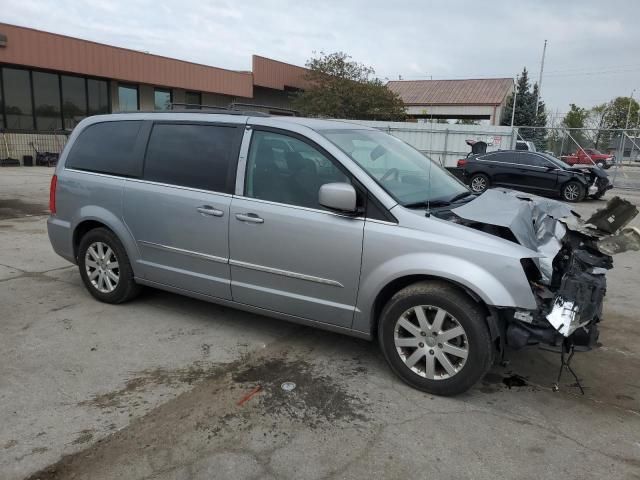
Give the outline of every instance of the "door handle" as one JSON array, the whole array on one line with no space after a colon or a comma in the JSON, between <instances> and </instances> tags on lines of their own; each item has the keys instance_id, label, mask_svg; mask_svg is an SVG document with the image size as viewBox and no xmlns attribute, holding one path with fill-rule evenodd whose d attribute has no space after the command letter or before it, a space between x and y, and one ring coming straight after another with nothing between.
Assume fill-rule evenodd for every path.
<instances>
[{"instance_id":1,"label":"door handle","mask_svg":"<svg viewBox=\"0 0 640 480\"><path fill-rule=\"evenodd\" d=\"M257 215L252 213L247 213L249 214L236 214L235 216L237 220L250 223L254 223L259 224L264 223L264 219L263 219Z\"/></svg>"},{"instance_id":2,"label":"door handle","mask_svg":"<svg viewBox=\"0 0 640 480\"><path fill-rule=\"evenodd\" d=\"M218 217L222 217L225 213L221 210L219 210L207 205L203 205L205 206L198 207L197 210L200 213L206 215Z\"/></svg>"}]
</instances>

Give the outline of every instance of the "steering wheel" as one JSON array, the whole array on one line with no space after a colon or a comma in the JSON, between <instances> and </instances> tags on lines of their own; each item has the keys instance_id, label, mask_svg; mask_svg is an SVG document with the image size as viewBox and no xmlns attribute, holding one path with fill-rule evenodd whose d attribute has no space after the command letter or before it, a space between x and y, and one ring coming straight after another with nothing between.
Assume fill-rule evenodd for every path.
<instances>
[{"instance_id":1,"label":"steering wheel","mask_svg":"<svg viewBox=\"0 0 640 480\"><path fill-rule=\"evenodd\" d=\"M380 181L384 181L389 179L389 178L393 176L396 181L399 181L399 177L400 171L396 168L390 168L380 179Z\"/></svg>"}]
</instances>

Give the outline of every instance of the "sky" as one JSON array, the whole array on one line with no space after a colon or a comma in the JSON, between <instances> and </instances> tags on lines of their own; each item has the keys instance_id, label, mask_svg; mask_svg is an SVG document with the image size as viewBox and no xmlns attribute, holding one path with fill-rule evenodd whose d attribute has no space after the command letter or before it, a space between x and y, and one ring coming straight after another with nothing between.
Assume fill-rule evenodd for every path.
<instances>
[{"instance_id":1,"label":"sky","mask_svg":"<svg viewBox=\"0 0 640 480\"><path fill-rule=\"evenodd\" d=\"M544 39L548 40L541 94L550 112L562 116L573 102L586 108L619 96L628 96L637 87L635 98L640 97L640 60L637 56L640 43L640 2L609 0L553 1L549 0L491 1L315 0L244 1L208 0L155 1L145 0L0 0L0 21L233 70L250 70L252 53L303 66L315 52L345 51L355 60L372 66L381 79L434 79L514 77L526 67L534 80L538 79Z\"/></svg>"}]
</instances>

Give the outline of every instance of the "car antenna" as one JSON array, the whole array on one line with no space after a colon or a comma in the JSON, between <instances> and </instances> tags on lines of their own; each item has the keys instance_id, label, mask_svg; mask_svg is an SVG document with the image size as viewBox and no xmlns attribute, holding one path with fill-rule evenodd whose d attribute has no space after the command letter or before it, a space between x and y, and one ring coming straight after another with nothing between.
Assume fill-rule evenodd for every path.
<instances>
[{"instance_id":1,"label":"car antenna","mask_svg":"<svg viewBox=\"0 0 640 480\"><path fill-rule=\"evenodd\" d=\"M425 217L430 217L431 215L430 207L431 187L431 170L433 162L430 157L427 157L429 163L428 172L428 176L427 189L428 187L427 197ZM429 143L429 149L432 145L433 133L433 112L431 112L430 120L431 122L430 128Z\"/></svg>"}]
</instances>

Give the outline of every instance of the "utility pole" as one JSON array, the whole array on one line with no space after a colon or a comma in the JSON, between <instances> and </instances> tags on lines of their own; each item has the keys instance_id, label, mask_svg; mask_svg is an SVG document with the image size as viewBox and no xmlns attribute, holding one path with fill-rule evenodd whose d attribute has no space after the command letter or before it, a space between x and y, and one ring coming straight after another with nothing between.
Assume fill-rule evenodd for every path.
<instances>
[{"instance_id":1,"label":"utility pole","mask_svg":"<svg viewBox=\"0 0 640 480\"><path fill-rule=\"evenodd\" d=\"M539 107L539 99L541 92L543 74L545 58L546 54L547 40L545 40L543 50L540 71L539 75L538 88L538 92L536 97L535 110L535 114L534 118L537 120L538 111Z\"/></svg>"},{"instance_id":2,"label":"utility pole","mask_svg":"<svg viewBox=\"0 0 640 480\"><path fill-rule=\"evenodd\" d=\"M511 123L511 127L513 130L516 105L517 95L518 86L519 76L516 76L516 80L514 86L513 100L512 109Z\"/></svg>"},{"instance_id":3,"label":"utility pole","mask_svg":"<svg viewBox=\"0 0 640 480\"><path fill-rule=\"evenodd\" d=\"M636 89L633 89L629 98L629 102L628 109L625 126L625 130L624 131L621 135L621 158L620 160L621 164L624 158L624 151L626 140L626 131L627 131L630 119L630 115L631 107L633 101L633 97L635 90Z\"/></svg>"}]
</instances>

